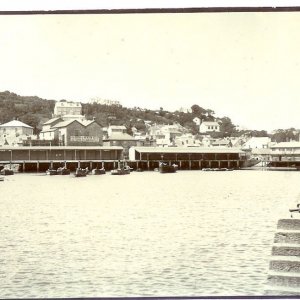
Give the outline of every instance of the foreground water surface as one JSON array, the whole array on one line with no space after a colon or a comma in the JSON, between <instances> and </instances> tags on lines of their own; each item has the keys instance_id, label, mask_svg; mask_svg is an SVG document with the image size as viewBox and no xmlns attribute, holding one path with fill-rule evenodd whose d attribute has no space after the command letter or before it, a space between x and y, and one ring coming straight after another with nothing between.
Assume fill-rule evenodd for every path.
<instances>
[{"instance_id":1,"label":"foreground water surface","mask_svg":"<svg viewBox=\"0 0 300 300\"><path fill-rule=\"evenodd\" d=\"M161 174L154 172L133 173L123 176L102 175L77 178L70 176L45 176L41 174L18 174L5 178L5 182L0 182L0 298L51 297L152 296L263 295L267 277L270 254L277 222L279 218L289 217L288 209L295 206L300 199L299 172L243 171L221 172L182 171L175 174Z\"/></svg>"}]
</instances>

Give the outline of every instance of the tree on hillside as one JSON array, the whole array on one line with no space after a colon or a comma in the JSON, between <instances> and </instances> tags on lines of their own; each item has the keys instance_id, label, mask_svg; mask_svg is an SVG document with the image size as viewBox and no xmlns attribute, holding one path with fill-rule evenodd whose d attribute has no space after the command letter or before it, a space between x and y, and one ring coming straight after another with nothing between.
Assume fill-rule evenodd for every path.
<instances>
[{"instance_id":1,"label":"tree on hillside","mask_svg":"<svg viewBox=\"0 0 300 300\"><path fill-rule=\"evenodd\" d=\"M198 116L199 117L207 112L205 109L196 104L195 104L191 106L192 113L194 116Z\"/></svg>"}]
</instances>

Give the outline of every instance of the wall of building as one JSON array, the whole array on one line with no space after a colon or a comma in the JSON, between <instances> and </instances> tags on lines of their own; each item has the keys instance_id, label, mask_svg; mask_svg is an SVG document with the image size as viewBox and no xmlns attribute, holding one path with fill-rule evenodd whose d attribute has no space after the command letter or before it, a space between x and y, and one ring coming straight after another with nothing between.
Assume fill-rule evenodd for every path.
<instances>
[{"instance_id":1,"label":"wall of building","mask_svg":"<svg viewBox=\"0 0 300 300\"><path fill-rule=\"evenodd\" d=\"M103 131L100 125L95 122L90 124L91 125L85 126L83 125L78 122L73 122L64 129L60 129L60 138L63 144L67 146L72 146L91 145L89 146L98 145L102 145L103 143Z\"/></svg>"}]
</instances>

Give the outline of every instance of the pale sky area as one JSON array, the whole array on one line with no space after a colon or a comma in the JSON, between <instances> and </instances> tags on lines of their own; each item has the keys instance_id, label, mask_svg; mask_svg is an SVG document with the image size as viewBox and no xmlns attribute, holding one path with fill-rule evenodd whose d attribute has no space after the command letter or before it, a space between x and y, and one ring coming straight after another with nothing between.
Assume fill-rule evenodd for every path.
<instances>
[{"instance_id":1,"label":"pale sky area","mask_svg":"<svg viewBox=\"0 0 300 300\"><path fill-rule=\"evenodd\" d=\"M172 110L197 104L204 108L214 110L217 116L229 116L235 124L258 130L271 130L279 128L300 128L300 12L274 12L254 13L143 14L85 15L0 15L0 91L8 90L24 96L35 95L43 98L59 100L63 99L85 102L94 97L121 101L122 106Z\"/></svg>"}]
</instances>

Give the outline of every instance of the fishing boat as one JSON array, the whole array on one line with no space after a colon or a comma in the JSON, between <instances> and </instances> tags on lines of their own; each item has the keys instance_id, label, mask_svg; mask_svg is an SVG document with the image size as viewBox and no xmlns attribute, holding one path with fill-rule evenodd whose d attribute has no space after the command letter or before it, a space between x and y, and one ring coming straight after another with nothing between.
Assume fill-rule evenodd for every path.
<instances>
[{"instance_id":1,"label":"fishing boat","mask_svg":"<svg viewBox=\"0 0 300 300\"><path fill-rule=\"evenodd\" d=\"M6 164L4 165L4 169L9 169L13 170L14 174L15 173L19 172L20 168L20 165L19 164L15 164L11 163L12 164Z\"/></svg>"},{"instance_id":2,"label":"fishing boat","mask_svg":"<svg viewBox=\"0 0 300 300\"><path fill-rule=\"evenodd\" d=\"M160 162L159 165L159 172L162 173L174 173L178 170L178 166L175 164L172 165L168 165L168 164L164 162Z\"/></svg>"},{"instance_id":3,"label":"fishing boat","mask_svg":"<svg viewBox=\"0 0 300 300\"><path fill-rule=\"evenodd\" d=\"M131 169L127 164L124 160L124 162L118 161L118 168L116 169L111 170L111 175L125 175L130 174L131 170Z\"/></svg>"},{"instance_id":4,"label":"fishing boat","mask_svg":"<svg viewBox=\"0 0 300 300\"><path fill-rule=\"evenodd\" d=\"M98 163L95 169L92 169L92 175L99 175L106 174L106 171L104 167L104 162L102 162L102 164L101 168L98 167Z\"/></svg>"},{"instance_id":5,"label":"fishing boat","mask_svg":"<svg viewBox=\"0 0 300 300\"><path fill-rule=\"evenodd\" d=\"M50 176L54 175L57 175L57 170L53 169L49 168L51 169L46 170L46 175L52 175Z\"/></svg>"},{"instance_id":6,"label":"fishing boat","mask_svg":"<svg viewBox=\"0 0 300 300\"><path fill-rule=\"evenodd\" d=\"M92 175L99 175L106 174L106 170L104 168L98 169L100 168L94 168L96 169L92 169Z\"/></svg>"},{"instance_id":7,"label":"fishing boat","mask_svg":"<svg viewBox=\"0 0 300 300\"><path fill-rule=\"evenodd\" d=\"M6 175L4 176L13 175L14 175L14 171L12 169L4 168L0 171L1 176L2 175Z\"/></svg>"},{"instance_id":8,"label":"fishing boat","mask_svg":"<svg viewBox=\"0 0 300 300\"><path fill-rule=\"evenodd\" d=\"M65 167L59 167L57 170L57 175L70 175L70 169L68 169Z\"/></svg>"},{"instance_id":9,"label":"fishing boat","mask_svg":"<svg viewBox=\"0 0 300 300\"><path fill-rule=\"evenodd\" d=\"M83 169L81 168L77 168L75 173L75 177L84 177L89 173L89 169L87 168Z\"/></svg>"},{"instance_id":10,"label":"fishing boat","mask_svg":"<svg viewBox=\"0 0 300 300\"><path fill-rule=\"evenodd\" d=\"M0 181L4 181L4 176L0 176Z\"/></svg>"}]
</instances>

